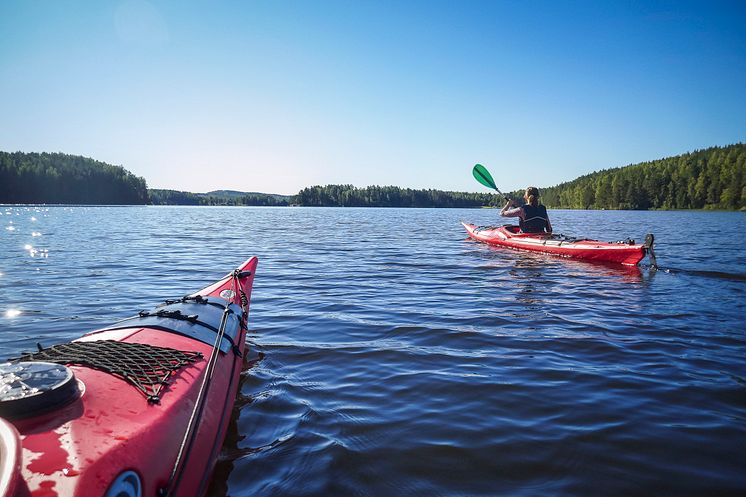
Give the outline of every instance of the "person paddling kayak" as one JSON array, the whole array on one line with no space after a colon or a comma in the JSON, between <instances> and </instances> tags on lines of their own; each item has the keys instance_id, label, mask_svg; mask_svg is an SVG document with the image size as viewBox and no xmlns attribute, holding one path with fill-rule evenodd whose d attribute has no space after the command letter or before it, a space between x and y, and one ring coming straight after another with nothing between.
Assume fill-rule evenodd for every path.
<instances>
[{"instance_id":1,"label":"person paddling kayak","mask_svg":"<svg viewBox=\"0 0 746 497\"><path fill-rule=\"evenodd\" d=\"M518 217L521 231L525 233L552 233L552 229L547 212L546 207L538 202L539 192L537 187L530 186L525 189L524 199L528 202L523 206L516 206L515 200L509 200L499 213L503 217Z\"/></svg>"}]
</instances>

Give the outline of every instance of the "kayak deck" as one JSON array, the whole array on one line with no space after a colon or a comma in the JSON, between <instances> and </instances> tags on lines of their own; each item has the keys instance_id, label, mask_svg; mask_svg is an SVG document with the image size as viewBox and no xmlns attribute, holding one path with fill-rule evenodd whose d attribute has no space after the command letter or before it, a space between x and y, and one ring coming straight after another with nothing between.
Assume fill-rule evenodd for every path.
<instances>
[{"instance_id":1,"label":"kayak deck","mask_svg":"<svg viewBox=\"0 0 746 497\"><path fill-rule=\"evenodd\" d=\"M208 369L215 339L201 340L188 334L169 331L150 322L139 326L135 318L132 324L92 332L72 342L103 346L108 343L134 344L174 351L192 358L168 374L157 399L137 388L122 375L76 363L68 364L82 392L77 399L61 407L37 416L11 421L18 433L21 447L18 464L20 473L8 495L44 495L77 496L104 495L119 485L132 485L133 478L141 484L142 495L155 495L168 486ZM230 347L219 347L203 400L204 405L187 450L182 459L179 481L171 487L170 496L199 496L205 492L226 432L238 387L237 378L242 368L249 301L257 259L253 256L231 274L193 295L212 296L212 301L240 309L240 325ZM125 353L111 360L135 361ZM185 315L185 319L197 321L197 317ZM241 278L234 277L241 271Z\"/></svg>"}]
</instances>

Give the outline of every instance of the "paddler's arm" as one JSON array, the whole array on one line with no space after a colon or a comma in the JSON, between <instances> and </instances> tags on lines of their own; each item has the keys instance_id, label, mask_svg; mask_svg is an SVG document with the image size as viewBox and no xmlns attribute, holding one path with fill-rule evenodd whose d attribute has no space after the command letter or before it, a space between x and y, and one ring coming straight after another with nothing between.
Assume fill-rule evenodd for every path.
<instances>
[{"instance_id":1,"label":"paddler's arm","mask_svg":"<svg viewBox=\"0 0 746 497\"><path fill-rule=\"evenodd\" d=\"M523 213L522 207L517 207L510 209L508 208L513 206L513 200L509 200L505 205L500 212L500 217L522 217Z\"/></svg>"}]
</instances>

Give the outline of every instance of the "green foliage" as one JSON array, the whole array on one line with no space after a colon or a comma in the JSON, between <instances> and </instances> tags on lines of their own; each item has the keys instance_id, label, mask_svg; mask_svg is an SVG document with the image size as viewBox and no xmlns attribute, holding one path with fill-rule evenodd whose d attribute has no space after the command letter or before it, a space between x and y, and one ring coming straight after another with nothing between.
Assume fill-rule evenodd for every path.
<instances>
[{"instance_id":1,"label":"green foliage","mask_svg":"<svg viewBox=\"0 0 746 497\"><path fill-rule=\"evenodd\" d=\"M148 189L150 201L153 205L197 205L230 206L238 205L249 206L288 206L292 197L281 195L247 192L241 192L226 190L221 190L205 193L193 193L180 191L159 189Z\"/></svg>"},{"instance_id":2,"label":"green foliage","mask_svg":"<svg viewBox=\"0 0 746 497\"><path fill-rule=\"evenodd\" d=\"M556 186L542 189L542 204L552 208L591 209L705 209L746 210L746 145L740 143L725 147L716 147L668 158L596 172ZM296 204L309 206L449 207L501 206L501 200L497 195L439 191L403 189L395 186L357 188L351 185L311 186L300 191L295 200ZM523 190L511 193L513 198L522 199Z\"/></svg>"},{"instance_id":3,"label":"green foliage","mask_svg":"<svg viewBox=\"0 0 746 497\"><path fill-rule=\"evenodd\" d=\"M150 203L154 205L207 205L202 203L204 199L197 194L181 191L162 189L148 189L148 192Z\"/></svg>"},{"instance_id":4,"label":"green foliage","mask_svg":"<svg viewBox=\"0 0 746 497\"><path fill-rule=\"evenodd\" d=\"M456 208L490 206L498 205L501 199L497 195L480 193L472 193L445 191L429 189L423 190L404 189L394 186L369 186L365 188L357 188L351 185L327 185L310 187L302 189L295 198L295 203L304 206L375 207L452 207Z\"/></svg>"},{"instance_id":5,"label":"green foliage","mask_svg":"<svg viewBox=\"0 0 746 497\"><path fill-rule=\"evenodd\" d=\"M551 208L590 209L702 209L746 210L746 144L740 143L724 147L714 147L668 158L596 172L556 186L542 189L542 203ZM519 197L523 192L513 193Z\"/></svg>"},{"instance_id":6,"label":"green foliage","mask_svg":"<svg viewBox=\"0 0 746 497\"><path fill-rule=\"evenodd\" d=\"M135 176L120 166L114 166L88 158L60 153L44 153L0 152L0 203L94 204L101 205L145 204L148 200L146 183L143 178Z\"/></svg>"},{"instance_id":7,"label":"green foliage","mask_svg":"<svg viewBox=\"0 0 746 497\"><path fill-rule=\"evenodd\" d=\"M283 206L293 204L309 206L390 207L464 207L501 206L501 198L494 194L408 189L392 186L373 186L358 188L351 185L329 185L304 188L295 197L249 192L222 190L202 194L160 189L148 190L144 179L133 175L120 166L114 166L87 158L59 153L14 153L0 152L0 203L125 204L188 205L234 205ZM677 156L624 167L599 171L556 186L542 189L542 203L552 208L597 209L709 209L746 210L746 145L739 143L724 147L715 147ZM523 192L513 192L513 197L521 199Z\"/></svg>"}]
</instances>

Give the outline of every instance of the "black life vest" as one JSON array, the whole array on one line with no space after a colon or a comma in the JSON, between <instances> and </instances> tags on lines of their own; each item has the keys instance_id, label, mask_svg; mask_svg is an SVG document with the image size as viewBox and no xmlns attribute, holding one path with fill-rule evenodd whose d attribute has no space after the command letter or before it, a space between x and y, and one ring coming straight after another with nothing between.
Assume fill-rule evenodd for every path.
<instances>
[{"instance_id":1,"label":"black life vest","mask_svg":"<svg viewBox=\"0 0 746 497\"><path fill-rule=\"evenodd\" d=\"M545 206L540 204L536 207L526 203L523 207L525 219L519 218L519 225L522 232L527 233L544 233L545 229L548 225L548 215Z\"/></svg>"}]
</instances>

